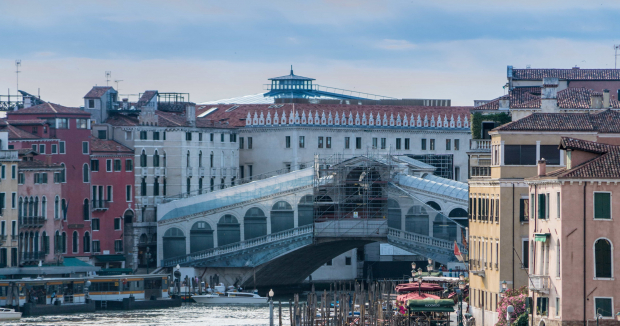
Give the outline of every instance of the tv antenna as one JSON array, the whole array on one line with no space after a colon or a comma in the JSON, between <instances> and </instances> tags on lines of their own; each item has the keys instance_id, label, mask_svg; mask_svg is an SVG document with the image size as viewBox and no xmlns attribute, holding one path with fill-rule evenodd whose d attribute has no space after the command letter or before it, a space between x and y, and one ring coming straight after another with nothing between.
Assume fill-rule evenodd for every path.
<instances>
[{"instance_id":1,"label":"tv antenna","mask_svg":"<svg viewBox=\"0 0 620 326\"><path fill-rule=\"evenodd\" d=\"M111 71L107 71L105 72L106 80L106 86L109 86L109 82L111 77Z\"/></svg>"},{"instance_id":2,"label":"tv antenna","mask_svg":"<svg viewBox=\"0 0 620 326\"><path fill-rule=\"evenodd\" d=\"M19 69L21 66L21 61L22 60L18 59L16 61L15 59L16 73L17 93L18 91L17 95L19 95L19 80L18 75L21 71Z\"/></svg>"},{"instance_id":3,"label":"tv antenna","mask_svg":"<svg viewBox=\"0 0 620 326\"><path fill-rule=\"evenodd\" d=\"M116 80L113 82L115 82L117 87L116 90L118 94L120 92L119 89L118 83L124 81L122 80Z\"/></svg>"},{"instance_id":4,"label":"tv antenna","mask_svg":"<svg viewBox=\"0 0 620 326\"><path fill-rule=\"evenodd\" d=\"M620 49L620 45L614 45L615 55L614 53L615 61L614 69L617 69L617 65L618 51Z\"/></svg>"}]
</instances>

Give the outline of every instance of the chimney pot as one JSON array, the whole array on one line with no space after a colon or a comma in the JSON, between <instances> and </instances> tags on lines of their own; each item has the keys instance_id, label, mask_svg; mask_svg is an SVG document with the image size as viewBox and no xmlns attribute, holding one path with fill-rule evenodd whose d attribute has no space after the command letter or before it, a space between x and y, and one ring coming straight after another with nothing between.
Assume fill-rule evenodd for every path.
<instances>
[{"instance_id":1,"label":"chimney pot","mask_svg":"<svg viewBox=\"0 0 620 326\"><path fill-rule=\"evenodd\" d=\"M610 106L610 94L608 89L604 89L603 92L603 108L609 108Z\"/></svg>"},{"instance_id":2,"label":"chimney pot","mask_svg":"<svg viewBox=\"0 0 620 326\"><path fill-rule=\"evenodd\" d=\"M538 176L545 176L546 174L546 161L543 157L542 159L538 161Z\"/></svg>"},{"instance_id":3,"label":"chimney pot","mask_svg":"<svg viewBox=\"0 0 620 326\"><path fill-rule=\"evenodd\" d=\"M590 96L591 103L590 106L593 109L601 109L603 106L603 97L601 93L593 91Z\"/></svg>"}]
</instances>

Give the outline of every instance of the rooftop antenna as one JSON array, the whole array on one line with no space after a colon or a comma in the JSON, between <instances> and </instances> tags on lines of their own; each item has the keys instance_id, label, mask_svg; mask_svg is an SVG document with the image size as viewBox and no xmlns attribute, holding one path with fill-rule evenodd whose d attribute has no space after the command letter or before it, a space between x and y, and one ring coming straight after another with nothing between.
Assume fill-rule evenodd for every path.
<instances>
[{"instance_id":1,"label":"rooftop antenna","mask_svg":"<svg viewBox=\"0 0 620 326\"><path fill-rule=\"evenodd\" d=\"M291 64L291 68L290 75L293 75L293 67Z\"/></svg>"},{"instance_id":2,"label":"rooftop antenna","mask_svg":"<svg viewBox=\"0 0 620 326\"><path fill-rule=\"evenodd\" d=\"M117 87L116 89L117 93L120 93L118 83L124 81L122 80L116 80L113 82L115 82Z\"/></svg>"},{"instance_id":3,"label":"rooftop antenna","mask_svg":"<svg viewBox=\"0 0 620 326\"><path fill-rule=\"evenodd\" d=\"M109 86L109 82L111 77L111 71L107 71L105 72L106 80L106 86Z\"/></svg>"},{"instance_id":4,"label":"rooftop antenna","mask_svg":"<svg viewBox=\"0 0 620 326\"><path fill-rule=\"evenodd\" d=\"M620 49L620 45L614 45L615 55L614 53L615 61L614 69L617 69L617 64L618 50Z\"/></svg>"},{"instance_id":5,"label":"rooftop antenna","mask_svg":"<svg viewBox=\"0 0 620 326\"><path fill-rule=\"evenodd\" d=\"M18 91L17 95L19 95L19 80L18 75L21 71L19 69L21 66L21 61L22 60L18 59L16 61L15 59L16 73L17 93Z\"/></svg>"}]
</instances>

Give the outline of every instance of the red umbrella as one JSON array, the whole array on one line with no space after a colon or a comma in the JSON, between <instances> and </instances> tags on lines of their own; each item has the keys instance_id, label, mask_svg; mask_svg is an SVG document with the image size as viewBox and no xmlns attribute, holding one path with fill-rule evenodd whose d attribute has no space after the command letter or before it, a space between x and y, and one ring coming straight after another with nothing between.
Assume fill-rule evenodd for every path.
<instances>
[{"instance_id":1,"label":"red umbrella","mask_svg":"<svg viewBox=\"0 0 620 326\"><path fill-rule=\"evenodd\" d=\"M432 300L440 299L440 297L438 296L426 293L422 293L418 294L417 292L412 292L410 293L404 294L397 296L397 300L401 302L407 302L407 300L415 300L434 299Z\"/></svg>"},{"instance_id":2,"label":"red umbrella","mask_svg":"<svg viewBox=\"0 0 620 326\"><path fill-rule=\"evenodd\" d=\"M433 283L423 283L419 287L417 283L403 283L405 284L400 284L396 286L396 291L400 293L405 292L411 292L420 290L421 291L443 291L443 287L437 284Z\"/></svg>"}]
</instances>

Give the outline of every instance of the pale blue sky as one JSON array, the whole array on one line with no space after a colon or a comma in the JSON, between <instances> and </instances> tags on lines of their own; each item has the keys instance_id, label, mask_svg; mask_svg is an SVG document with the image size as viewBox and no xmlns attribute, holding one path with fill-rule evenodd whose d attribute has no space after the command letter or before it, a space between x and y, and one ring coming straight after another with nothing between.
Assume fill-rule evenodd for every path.
<instances>
[{"instance_id":1,"label":"pale blue sky","mask_svg":"<svg viewBox=\"0 0 620 326\"><path fill-rule=\"evenodd\" d=\"M111 70L113 80L120 79L120 93L137 93L146 89L189 92L195 102L259 93L267 78L287 74L292 63L297 74L316 78L318 84L402 98L451 98L456 105L472 105L474 99L488 99L501 95L507 65L558 68L567 68L576 65L585 68L610 68L614 65L613 44L620 43L618 14L620 7L617 1L457 1L365 1L361 0L301 1L117 1L94 2L74 1L2 1L0 5L0 93L15 92L14 59L21 59L20 89L35 93L39 87L43 99L67 105L80 105L82 96L95 84L105 85L104 71Z\"/></svg>"}]
</instances>

